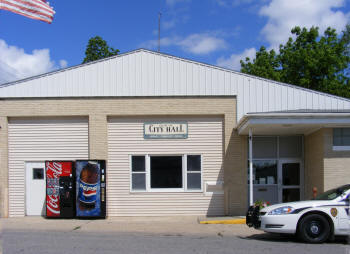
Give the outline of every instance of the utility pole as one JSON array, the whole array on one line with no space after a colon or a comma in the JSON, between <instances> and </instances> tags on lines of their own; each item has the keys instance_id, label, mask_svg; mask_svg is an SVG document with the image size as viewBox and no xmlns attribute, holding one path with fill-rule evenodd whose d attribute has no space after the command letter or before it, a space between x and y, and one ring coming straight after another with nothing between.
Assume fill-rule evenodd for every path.
<instances>
[{"instance_id":1,"label":"utility pole","mask_svg":"<svg viewBox=\"0 0 350 254\"><path fill-rule=\"evenodd\" d=\"M158 14L159 14L158 17L158 52L160 52L160 29L161 15L162 15L160 11Z\"/></svg>"}]
</instances>

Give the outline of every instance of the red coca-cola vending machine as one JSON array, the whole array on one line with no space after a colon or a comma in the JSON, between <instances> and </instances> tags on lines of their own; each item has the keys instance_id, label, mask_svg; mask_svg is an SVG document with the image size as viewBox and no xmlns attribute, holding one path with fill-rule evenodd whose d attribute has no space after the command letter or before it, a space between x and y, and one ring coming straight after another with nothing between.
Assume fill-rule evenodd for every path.
<instances>
[{"instance_id":1,"label":"red coca-cola vending machine","mask_svg":"<svg viewBox=\"0 0 350 254\"><path fill-rule=\"evenodd\" d=\"M45 161L46 181L46 216L49 218L73 218L75 215L75 177L74 162L70 161Z\"/></svg>"}]
</instances>

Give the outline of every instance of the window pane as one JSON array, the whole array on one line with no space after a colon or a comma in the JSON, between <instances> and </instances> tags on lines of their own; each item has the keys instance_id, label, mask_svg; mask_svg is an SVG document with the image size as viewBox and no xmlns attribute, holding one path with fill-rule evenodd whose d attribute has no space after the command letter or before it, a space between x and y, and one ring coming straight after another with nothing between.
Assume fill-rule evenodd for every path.
<instances>
[{"instance_id":1,"label":"window pane","mask_svg":"<svg viewBox=\"0 0 350 254\"><path fill-rule=\"evenodd\" d=\"M275 137L253 137L253 157L256 158L277 158L277 138Z\"/></svg>"},{"instance_id":2,"label":"window pane","mask_svg":"<svg viewBox=\"0 0 350 254\"><path fill-rule=\"evenodd\" d=\"M132 171L135 172L145 172L145 156L132 156Z\"/></svg>"},{"instance_id":3,"label":"window pane","mask_svg":"<svg viewBox=\"0 0 350 254\"><path fill-rule=\"evenodd\" d=\"M253 183L256 184L277 184L277 161L273 160L254 160L253 163ZM248 162L248 184L249 182L249 160Z\"/></svg>"},{"instance_id":4,"label":"window pane","mask_svg":"<svg viewBox=\"0 0 350 254\"><path fill-rule=\"evenodd\" d=\"M283 199L282 203L298 201L300 200L300 189L294 188L296 189L283 189L283 195L282 193Z\"/></svg>"},{"instance_id":5,"label":"window pane","mask_svg":"<svg viewBox=\"0 0 350 254\"><path fill-rule=\"evenodd\" d=\"M280 157L285 158L298 158L302 157L302 137L300 136L291 136L287 137L280 137L279 140L279 147Z\"/></svg>"},{"instance_id":6,"label":"window pane","mask_svg":"<svg viewBox=\"0 0 350 254\"><path fill-rule=\"evenodd\" d=\"M350 146L350 128L334 128L333 131L333 145L336 146Z\"/></svg>"},{"instance_id":7,"label":"window pane","mask_svg":"<svg viewBox=\"0 0 350 254\"><path fill-rule=\"evenodd\" d=\"M187 173L187 189L201 189L201 174L199 173Z\"/></svg>"},{"instance_id":8,"label":"window pane","mask_svg":"<svg viewBox=\"0 0 350 254\"><path fill-rule=\"evenodd\" d=\"M300 183L300 164L298 163L284 163L282 166L283 185L299 185Z\"/></svg>"},{"instance_id":9,"label":"window pane","mask_svg":"<svg viewBox=\"0 0 350 254\"><path fill-rule=\"evenodd\" d=\"M342 144L344 146L350 146L350 128L343 128Z\"/></svg>"},{"instance_id":10,"label":"window pane","mask_svg":"<svg viewBox=\"0 0 350 254\"><path fill-rule=\"evenodd\" d=\"M342 146L342 132L341 128L336 128L334 129L333 130L333 145L336 146Z\"/></svg>"},{"instance_id":11,"label":"window pane","mask_svg":"<svg viewBox=\"0 0 350 254\"><path fill-rule=\"evenodd\" d=\"M145 190L146 188L145 173L139 173L135 174L136 173L132 174L132 190Z\"/></svg>"},{"instance_id":12,"label":"window pane","mask_svg":"<svg viewBox=\"0 0 350 254\"><path fill-rule=\"evenodd\" d=\"M187 158L187 171L201 171L201 156L199 155L188 155Z\"/></svg>"},{"instance_id":13,"label":"window pane","mask_svg":"<svg viewBox=\"0 0 350 254\"><path fill-rule=\"evenodd\" d=\"M33 179L44 179L44 169L42 168L33 168Z\"/></svg>"},{"instance_id":14,"label":"window pane","mask_svg":"<svg viewBox=\"0 0 350 254\"><path fill-rule=\"evenodd\" d=\"M151 176L151 188L182 188L182 156L151 156L150 160Z\"/></svg>"}]
</instances>

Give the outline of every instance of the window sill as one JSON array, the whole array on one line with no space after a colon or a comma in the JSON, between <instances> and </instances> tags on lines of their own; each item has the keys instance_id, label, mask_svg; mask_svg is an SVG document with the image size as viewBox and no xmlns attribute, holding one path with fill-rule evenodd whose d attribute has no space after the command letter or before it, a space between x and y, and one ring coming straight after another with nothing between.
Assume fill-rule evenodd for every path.
<instances>
[{"instance_id":1,"label":"window sill","mask_svg":"<svg viewBox=\"0 0 350 254\"><path fill-rule=\"evenodd\" d=\"M188 190L178 189L180 190L172 189L154 189L152 190L130 190L130 194L134 194L140 193L144 194L149 193L204 193L203 190Z\"/></svg>"},{"instance_id":2,"label":"window sill","mask_svg":"<svg viewBox=\"0 0 350 254\"><path fill-rule=\"evenodd\" d=\"M350 146L333 146L333 151L350 151Z\"/></svg>"}]
</instances>

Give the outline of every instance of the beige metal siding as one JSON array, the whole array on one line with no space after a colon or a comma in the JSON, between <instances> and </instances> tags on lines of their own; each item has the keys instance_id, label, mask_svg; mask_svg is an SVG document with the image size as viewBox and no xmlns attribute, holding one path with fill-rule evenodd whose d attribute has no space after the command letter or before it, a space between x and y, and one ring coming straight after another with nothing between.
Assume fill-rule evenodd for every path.
<instances>
[{"instance_id":1,"label":"beige metal siding","mask_svg":"<svg viewBox=\"0 0 350 254\"><path fill-rule=\"evenodd\" d=\"M223 95L232 96L237 96L237 123L248 112L262 112L288 110L308 109L339 110L350 109L350 100L348 99L278 82L192 61L146 50L138 50L78 66L74 66L63 70L16 82L0 87L0 98L17 97L79 97L142 96L219 96Z\"/></svg>"},{"instance_id":2,"label":"beige metal siding","mask_svg":"<svg viewBox=\"0 0 350 254\"><path fill-rule=\"evenodd\" d=\"M8 131L9 167L9 217L25 216L25 162L30 161L61 160L88 159L88 118L47 118L43 119L23 118L15 118L9 120Z\"/></svg>"},{"instance_id":3,"label":"beige metal siding","mask_svg":"<svg viewBox=\"0 0 350 254\"><path fill-rule=\"evenodd\" d=\"M108 216L167 215L224 215L224 194L204 194L204 187L206 182L212 182L223 181L223 177L224 173L222 168L223 158L223 119L216 117L201 118L191 117L175 118L169 117L165 118L110 118L108 124L108 149L107 194L107 206ZM130 193L130 154L202 154L202 170L203 192L196 193L192 192L154 192ZM170 139L146 140L143 137L143 123L146 121L156 122L161 120L168 121L188 121L188 139L184 139L168 140Z\"/></svg>"}]
</instances>

